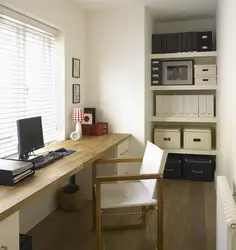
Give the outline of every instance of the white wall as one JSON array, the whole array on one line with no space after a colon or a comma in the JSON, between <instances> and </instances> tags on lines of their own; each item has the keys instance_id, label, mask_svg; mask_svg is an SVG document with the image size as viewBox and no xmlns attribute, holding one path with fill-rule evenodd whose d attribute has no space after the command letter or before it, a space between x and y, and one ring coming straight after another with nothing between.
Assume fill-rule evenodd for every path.
<instances>
[{"instance_id":1,"label":"white wall","mask_svg":"<svg viewBox=\"0 0 236 250\"><path fill-rule=\"evenodd\" d=\"M168 22L156 22L155 25L155 32L158 33L167 33L182 32L201 31L207 31L216 30L216 20L214 19L202 19L200 20L190 20L186 21Z\"/></svg>"},{"instance_id":2,"label":"white wall","mask_svg":"<svg viewBox=\"0 0 236 250\"><path fill-rule=\"evenodd\" d=\"M236 150L234 144L236 137L236 114L235 110L236 104L236 90L235 77L236 39L236 32L233 26L236 22L236 16L235 12L236 8L236 0L220 0L219 2L217 16L217 33L218 55L218 81L219 85L218 92L218 101L217 105L218 111L218 149L218 175L226 175L231 187L233 186L233 180L236 181Z\"/></svg>"},{"instance_id":3,"label":"white wall","mask_svg":"<svg viewBox=\"0 0 236 250\"><path fill-rule=\"evenodd\" d=\"M152 51L152 36L155 32L154 27L155 29L155 25L154 19L150 11L146 8L145 11L145 136L146 140L152 140L152 127L150 122L150 118L153 114L153 94L151 90L150 91L151 79L151 64L150 55Z\"/></svg>"},{"instance_id":4,"label":"white wall","mask_svg":"<svg viewBox=\"0 0 236 250\"><path fill-rule=\"evenodd\" d=\"M145 142L150 136L150 123L148 119L151 109L145 99L150 99L150 65L151 37L153 30L153 21L149 12L142 7L135 8L125 8L108 9L101 11L92 11L88 13L88 34L87 38L88 46L87 74L86 91L86 105L97 108L98 120L104 120L109 122L109 128L110 132L117 132L132 133L133 137L130 143L130 156L142 156ZM77 182L81 184L81 192L86 199L92 199L91 181L91 167L87 167L77 178ZM139 164L129 164L129 168L125 172L134 173L139 172ZM107 156L116 156L116 152L108 152ZM106 174L110 173L107 168ZM103 170L106 167L102 166Z\"/></svg>"},{"instance_id":5,"label":"white wall","mask_svg":"<svg viewBox=\"0 0 236 250\"><path fill-rule=\"evenodd\" d=\"M86 30L86 17L84 12L79 9L76 2L67 0L19 0L1 0L0 3L35 19L59 29L60 33L58 40L58 65L57 80L62 92L59 100L60 110L59 114L62 118L63 124L60 124L61 134L61 138L68 137L72 129L71 114L73 106L81 106L82 108L85 100L84 93L85 72ZM57 187L55 189L49 192L45 192L37 199L23 207L20 212L20 220L21 232L26 232L54 210L57 205L55 194ZM72 105L72 85L73 83L81 84L81 95L82 103L79 105ZM72 56L81 59L81 79L72 79Z\"/></svg>"},{"instance_id":6,"label":"white wall","mask_svg":"<svg viewBox=\"0 0 236 250\"><path fill-rule=\"evenodd\" d=\"M88 90L86 103L92 107L96 107L99 121L109 121L109 129L111 132L130 133L136 138L131 140L131 156L134 155L138 156L143 154L145 139L145 54L144 7L135 7L131 8L116 8L88 12L88 34L87 39L88 57L86 90Z\"/></svg>"}]
</instances>

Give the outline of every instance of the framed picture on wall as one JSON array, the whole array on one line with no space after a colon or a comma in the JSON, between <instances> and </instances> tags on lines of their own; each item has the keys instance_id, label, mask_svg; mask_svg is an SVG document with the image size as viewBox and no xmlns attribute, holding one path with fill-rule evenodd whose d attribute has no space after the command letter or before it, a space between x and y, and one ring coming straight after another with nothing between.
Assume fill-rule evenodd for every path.
<instances>
[{"instance_id":1,"label":"framed picture on wall","mask_svg":"<svg viewBox=\"0 0 236 250\"><path fill-rule=\"evenodd\" d=\"M76 58L72 58L72 77L75 78L80 78L80 60Z\"/></svg>"},{"instance_id":2,"label":"framed picture on wall","mask_svg":"<svg viewBox=\"0 0 236 250\"><path fill-rule=\"evenodd\" d=\"M193 72L194 64L194 60L177 60L175 61L164 61L162 62L163 72L162 77L163 75L163 85L192 85L194 84L194 80L193 76L194 76Z\"/></svg>"},{"instance_id":3,"label":"framed picture on wall","mask_svg":"<svg viewBox=\"0 0 236 250\"><path fill-rule=\"evenodd\" d=\"M72 87L72 102L75 103L80 103L80 84L73 84Z\"/></svg>"}]
</instances>

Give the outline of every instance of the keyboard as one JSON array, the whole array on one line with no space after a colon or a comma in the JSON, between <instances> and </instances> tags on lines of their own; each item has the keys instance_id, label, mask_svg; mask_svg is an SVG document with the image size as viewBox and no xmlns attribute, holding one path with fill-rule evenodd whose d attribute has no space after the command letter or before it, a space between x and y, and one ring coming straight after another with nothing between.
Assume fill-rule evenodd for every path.
<instances>
[{"instance_id":1,"label":"keyboard","mask_svg":"<svg viewBox=\"0 0 236 250\"><path fill-rule=\"evenodd\" d=\"M50 164L51 164L64 156L61 152L50 152L49 154L40 156L32 160L32 161L34 164L34 169L36 169L36 170L44 167Z\"/></svg>"}]
</instances>

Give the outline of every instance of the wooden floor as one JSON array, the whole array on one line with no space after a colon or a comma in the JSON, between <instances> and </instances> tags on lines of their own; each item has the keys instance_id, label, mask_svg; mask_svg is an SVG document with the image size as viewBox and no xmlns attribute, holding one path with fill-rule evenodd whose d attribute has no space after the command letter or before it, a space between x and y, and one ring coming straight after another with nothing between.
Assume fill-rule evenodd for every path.
<instances>
[{"instance_id":1,"label":"wooden floor","mask_svg":"<svg viewBox=\"0 0 236 250\"><path fill-rule=\"evenodd\" d=\"M215 189L213 183L165 180L164 197L164 250L215 250L215 224L216 206ZM92 209L91 202L87 202L83 211L74 213L68 213L58 210L54 212L47 218L28 233L33 236L33 250L94 250L94 235L91 229L92 221ZM110 232L105 233L104 241L106 242L106 250L145 250L154 249L150 232L149 227L145 230L134 230ZM126 216L119 218L115 216L104 216L106 221L119 222L127 221L131 222L139 218L135 218L127 214ZM153 212L150 223L156 236L155 219L156 212Z\"/></svg>"}]
</instances>

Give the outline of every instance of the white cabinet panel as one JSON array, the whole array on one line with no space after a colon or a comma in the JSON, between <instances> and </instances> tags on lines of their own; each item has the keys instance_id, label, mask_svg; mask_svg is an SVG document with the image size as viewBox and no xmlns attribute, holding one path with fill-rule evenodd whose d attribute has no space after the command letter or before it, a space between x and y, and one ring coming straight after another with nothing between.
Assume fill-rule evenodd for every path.
<instances>
[{"instance_id":1,"label":"white cabinet panel","mask_svg":"<svg viewBox=\"0 0 236 250\"><path fill-rule=\"evenodd\" d=\"M0 223L0 249L13 250L19 250L19 212L16 212L2 221Z\"/></svg>"},{"instance_id":2,"label":"white cabinet panel","mask_svg":"<svg viewBox=\"0 0 236 250\"><path fill-rule=\"evenodd\" d=\"M117 146L117 158L128 158L129 156L129 140L127 140L123 142ZM119 163L118 165L117 163L118 170L118 174L121 175L129 175L130 173L130 164L128 163Z\"/></svg>"},{"instance_id":3,"label":"white cabinet panel","mask_svg":"<svg viewBox=\"0 0 236 250\"><path fill-rule=\"evenodd\" d=\"M108 163L110 164L98 164L97 167L97 175L100 176L113 176L118 175L118 170L116 164L112 164ZM116 150L114 149L110 149L112 150L107 151L104 156L104 158L112 158L116 157Z\"/></svg>"}]
</instances>

